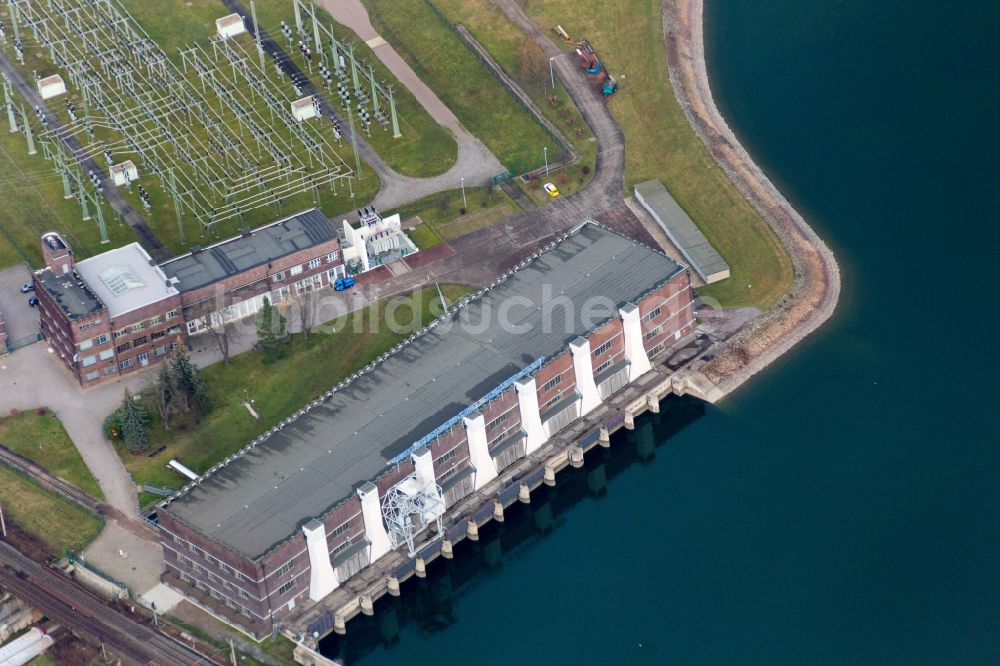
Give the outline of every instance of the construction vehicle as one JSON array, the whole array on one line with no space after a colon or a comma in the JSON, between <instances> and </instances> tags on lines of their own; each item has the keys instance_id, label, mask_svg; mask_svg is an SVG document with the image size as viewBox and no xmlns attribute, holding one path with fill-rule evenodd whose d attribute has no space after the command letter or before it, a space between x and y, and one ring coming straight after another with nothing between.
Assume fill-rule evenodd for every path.
<instances>
[{"instance_id":1,"label":"construction vehicle","mask_svg":"<svg viewBox=\"0 0 1000 666\"><path fill-rule=\"evenodd\" d=\"M352 287L356 284L356 280L350 276L346 276L341 278L336 278L334 286L335 291L342 291L348 289Z\"/></svg>"},{"instance_id":2,"label":"construction vehicle","mask_svg":"<svg viewBox=\"0 0 1000 666\"><path fill-rule=\"evenodd\" d=\"M578 43L576 51L579 63L584 69L589 79L596 85L600 86L602 94L606 97L613 95L617 89L617 81L609 74L589 42L585 40Z\"/></svg>"}]
</instances>

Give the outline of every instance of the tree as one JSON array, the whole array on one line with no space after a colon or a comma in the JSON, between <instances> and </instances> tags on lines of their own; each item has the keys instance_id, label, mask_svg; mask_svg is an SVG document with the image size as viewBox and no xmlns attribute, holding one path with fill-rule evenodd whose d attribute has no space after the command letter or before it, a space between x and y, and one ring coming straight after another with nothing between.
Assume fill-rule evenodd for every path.
<instances>
[{"instance_id":1,"label":"tree","mask_svg":"<svg viewBox=\"0 0 1000 666\"><path fill-rule=\"evenodd\" d=\"M137 452L147 449L149 445L148 436L148 416L145 410L135 397L125 390L122 402L117 412L117 419L120 429L121 438L130 451Z\"/></svg>"},{"instance_id":2,"label":"tree","mask_svg":"<svg viewBox=\"0 0 1000 666\"><path fill-rule=\"evenodd\" d=\"M304 339L308 338L308 336L314 323L314 313L315 307L311 291L305 293L297 294L294 298L299 325Z\"/></svg>"},{"instance_id":3,"label":"tree","mask_svg":"<svg viewBox=\"0 0 1000 666\"><path fill-rule=\"evenodd\" d=\"M201 413L207 412L209 406L207 393L201 378L200 369L191 361L186 349L181 342L176 348L169 364L169 374L176 391L176 402L183 402L184 411L189 411L196 406Z\"/></svg>"},{"instance_id":4,"label":"tree","mask_svg":"<svg viewBox=\"0 0 1000 666\"><path fill-rule=\"evenodd\" d=\"M176 401L178 397L178 390L173 378L168 368L168 364L161 364L153 394L155 404L165 430L169 430L170 423L170 418L176 407Z\"/></svg>"},{"instance_id":5,"label":"tree","mask_svg":"<svg viewBox=\"0 0 1000 666\"><path fill-rule=\"evenodd\" d=\"M235 326L226 324L221 317L208 316L208 327L214 338L221 355L224 365L228 365L230 356L230 343L238 338L238 332Z\"/></svg>"},{"instance_id":6,"label":"tree","mask_svg":"<svg viewBox=\"0 0 1000 666\"><path fill-rule=\"evenodd\" d=\"M280 348L284 340L286 332L286 320L277 307L271 304L269 298L265 296L261 307L257 314L256 321L256 328L258 340L264 352L265 362L271 362L280 356Z\"/></svg>"},{"instance_id":7,"label":"tree","mask_svg":"<svg viewBox=\"0 0 1000 666\"><path fill-rule=\"evenodd\" d=\"M549 77L548 66L548 60L539 45L531 39L526 39L521 41L517 54L521 76L528 81L537 85L544 89Z\"/></svg>"}]
</instances>

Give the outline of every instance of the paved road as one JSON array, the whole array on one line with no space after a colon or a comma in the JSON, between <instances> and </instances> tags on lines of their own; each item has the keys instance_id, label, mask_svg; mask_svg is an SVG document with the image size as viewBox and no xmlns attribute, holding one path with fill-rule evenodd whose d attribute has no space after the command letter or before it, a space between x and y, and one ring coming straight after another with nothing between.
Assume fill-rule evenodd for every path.
<instances>
[{"instance_id":1,"label":"paved road","mask_svg":"<svg viewBox=\"0 0 1000 666\"><path fill-rule=\"evenodd\" d=\"M6 543L0 543L0 586L19 598L42 611L48 618L73 631L81 633L96 643L103 643L109 651L119 656L128 664L158 664L162 665L209 664L213 662L173 639L138 622L105 604L88 590L55 572L32 561Z\"/></svg>"},{"instance_id":2,"label":"paved road","mask_svg":"<svg viewBox=\"0 0 1000 666\"><path fill-rule=\"evenodd\" d=\"M105 200L119 213L127 224L134 230L143 246L157 262L163 262L172 256L145 221L135 210L118 190L111 180L106 170L84 154L84 149L76 139L49 108L33 86L28 82L17 68L4 53L0 51L0 69L9 79L31 109L41 108L48 119L49 127L65 145L84 171L93 170L101 175ZM105 222L111 223L112 219Z\"/></svg>"},{"instance_id":3,"label":"paved road","mask_svg":"<svg viewBox=\"0 0 1000 666\"><path fill-rule=\"evenodd\" d=\"M0 414L9 413L11 409L26 410L46 406L56 413L105 495L107 503L131 518L137 517L135 487L122 462L102 432L102 419L116 408L126 387L134 390L145 382L148 374L141 374L83 392L59 359L53 357L48 345L43 341L0 358Z\"/></svg>"},{"instance_id":4,"label":"paved road","mask_svg":"<svg viewBox=\"0 0 1000 666\"><path fill-rule=\"evenodd\" d=\"M386 210L441 191L456 189L460 186L460 179L464 178L467 184L480 184L505 169L482 143L463 129L449 109L447 114L461 130L461 136L456 135L458 153L455 165L444 174L427 178L414 178L401 175L388 166L359 132L355 132L359 157L372 167L381 180L381 188L373 203L381 210ZM339 106L332 105L322 90L318 89L284 50L283 46L273 39L262 26L260 33L263 48L269 54L278 54L281 68L299 87L305 95L312 95L320 99L324 118L339 118L345 142L351 142L351 129ZM239 0L222 0L223 4L230 10L243 16L249 31L255 30L250 14ZM439 118L432 110L431 115L449 130L453 130L447 118ZM368 204L359 202L359 206Z\"/></svg>"}]
</instances>

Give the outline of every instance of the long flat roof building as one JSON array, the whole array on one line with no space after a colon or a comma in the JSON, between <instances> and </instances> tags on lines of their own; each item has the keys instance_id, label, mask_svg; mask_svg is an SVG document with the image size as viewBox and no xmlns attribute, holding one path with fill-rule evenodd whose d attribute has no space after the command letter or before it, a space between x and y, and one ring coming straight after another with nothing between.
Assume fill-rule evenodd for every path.
<instances>
[{"instance_id":1,"label":"long flat roof building","mask_svg":"<svg viewBox=\"0 0 1000 666\"><path fill-rule=\"evenodd\" d=\"M169 277L174 278L179 291L186 292L222 281L291 254L323 244L336 238L336 230L327 218L317 209L310 209L253 230L246 230L240 235L172 259L159 266Z\"/></svg>"},{"instance_id":2,"label":"long flat roof building","mask_svg":"<svg viewBox=\"0 0 1000 666\"><path fill-rule=\"evenodd\" d=\"M699 276L708 284L730 277L730 267L710 243L694 222L670 194L659 180L649 180L635 186L635 198L646 208Z\"/></svg>"},{"instance_id":3,"label":"long flat roof building","mask_svg":"<svg viewBox=\"0 0 1000 666\"><path fill-rule=\"evenodd\" d=\"M167 580L195 596L201 591L250 618L256 632L305 597L316 600L411 535L393 531L394 521L411 521L412 511L393 515L389 498L423 498L423 520L438 516L467 494L486 485L516 459L529 455L551 436L650 368L650 360L691 330L694 321L687 269L658 252L594 223L577 228L379 359L199 478L167 501L158 513L168 565ZM203 553L222 570L202 578L203 568L189 566L192 552ZM212 576L232 582L221 588Z\"/></svg>"}]
</instances>

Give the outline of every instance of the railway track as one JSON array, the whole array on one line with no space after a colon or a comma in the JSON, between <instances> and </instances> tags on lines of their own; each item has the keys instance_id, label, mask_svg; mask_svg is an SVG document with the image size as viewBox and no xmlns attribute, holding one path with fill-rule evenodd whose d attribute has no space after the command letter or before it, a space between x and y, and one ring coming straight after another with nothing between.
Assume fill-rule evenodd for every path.
<instances>
[{"instance_id":1,"label":"railway track","mask_svg":"<svg viewBox=\"0 0 1000 666\"><path fill-rule=\"evenodd\" d=\"M149 628L107 605L93 594L66 578L36 563L5 543L0 544L0 587L37 608L52 620L101 644L129 664L172 666L217 663L166 635Z\"/></svg>"},{"instance_id":2,"label":"railway track","mask_svg":"<svg viewBox=\"0 0 1000 666\"><path fill-rule=\"evenodd\" d=\"M100 510L99 503L93 498L74 486L52 475L46 470L32 461L17 454L0 443L0 461L32 477L48 488L89 509L96 511Z\"/></svg>"}]
</instances>

